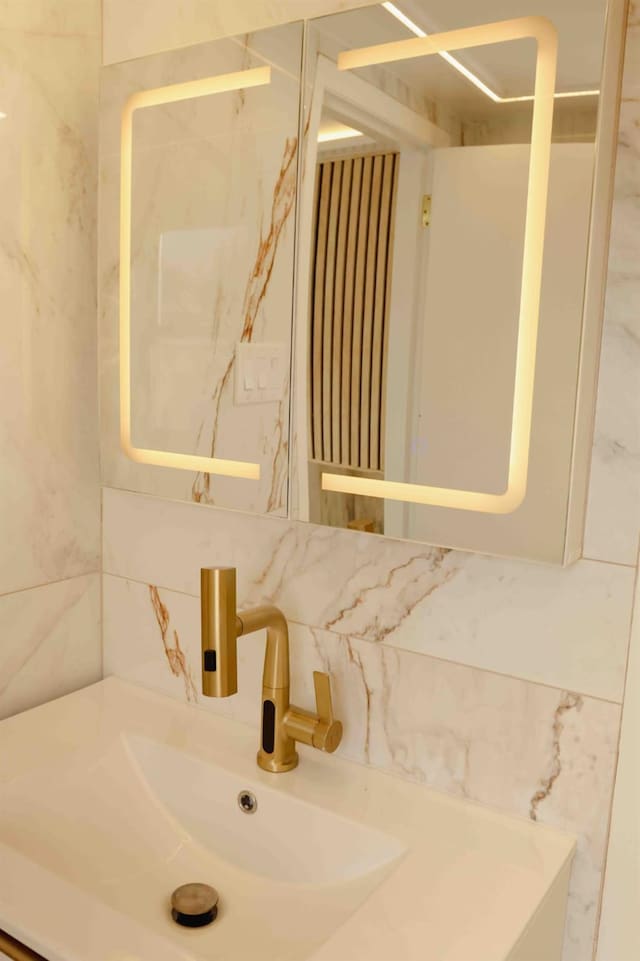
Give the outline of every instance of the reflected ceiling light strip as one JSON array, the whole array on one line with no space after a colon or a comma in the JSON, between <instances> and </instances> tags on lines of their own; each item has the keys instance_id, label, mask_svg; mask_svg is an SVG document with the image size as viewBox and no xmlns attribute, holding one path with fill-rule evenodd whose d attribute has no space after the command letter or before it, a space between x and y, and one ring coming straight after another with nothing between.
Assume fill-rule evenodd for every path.
<instances>
[{"instance_id":1,"label":"reflected ceiling light strip","mask_svg":"<svg viewBox=\"0 0 640 961\"><path fill-rule=\"evenodd\" d=\"M324 130L320 129L317 139L317 143L324 143L360 137L364 136L363 132L354 128L340 124L333 127L327 126Z\"/></svg>"},{"instance_id":2,"label":"reflected ceiling light strip","mask_svg":"<svg viewBox=\"0 0 640 961\"><path fill-rule=\"evenodd\" d=\"M554 92L554 98L556 99L599 96L601 90L597 89L591 89L587 90L562 92ZM504 97L498 98L498 102L503 103L528 102L532 102L534 99L533 95L522 95L524 96Z\"/></svg>"},{"instance_id":3,"label":"reflected ceiling light strip","mask_svg":"<svg viewBox=\"0 0 640 961\"><path fill-rule=\"evenodd\" d=\"M458 60L445 51L440 51L439 55L494 102L499 103L533 102L535 95L527 95L511 97L501 97ZM382 2L382 7L386 10L418 37L428 37L427 33L423 30L392 2ZM553 97L560 99L573 97L596 96L600 93L599 89L578 90L580 91L556 92Z\"/></svg>"},{"instance_id":4,"label":"reflected ceiling light strip","mask_svg":"<svg viewBox=\"0 0 640 961\"><path fill-rule=\"evenodd\" d=\"M260 480L260 464L150 449L139 448L133 445L131 435L131 258L133 114L137 109L165 105L214 94L234 91L269 84L271 80L271 68L266 66L140 91L128 98L123 110L121 124L120 254L120 437L122 449L133 461L159 466L254 480Z\"/></svg>"},{"instance_id":5,"label":"reflected ceiling light strip","mask_svg":"<svg viewBox=\"0 0 640 961\"><path fill-rule=\"evenodd\" d=\"M495 102L499 102L501 98L458 60L446 51L440 51L439 55L479 89L487 96ZM412 32L419 37L425 38L429 35L416 24L394 4L390 2L383 2L382 6Z\"/></svg>"}]
</instances>

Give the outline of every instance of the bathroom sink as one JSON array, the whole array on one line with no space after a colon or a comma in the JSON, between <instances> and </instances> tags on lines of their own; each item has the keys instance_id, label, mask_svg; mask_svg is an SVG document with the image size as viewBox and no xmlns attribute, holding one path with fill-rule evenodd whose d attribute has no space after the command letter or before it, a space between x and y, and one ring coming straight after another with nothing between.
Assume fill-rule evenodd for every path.
<instances>
[{"instance_id":1,"label":"bathroom sink","mask_svg":"<svg viewBox=\"0 0 640 961\"><path fill-rule=\"evenodd\" d=\"M573 841L563 835L313 751L303 751L298 769L279 776L260 771L255 763L256 731L112 679L0 723L0 928L53 961L256 961L403 961L531 961L531 944L548 961L558 958ZM172 920L168 902L175 887L201 881L219 891L219 914L213 925L196 929L181 927Z\"/></svg>"}]
</instances>

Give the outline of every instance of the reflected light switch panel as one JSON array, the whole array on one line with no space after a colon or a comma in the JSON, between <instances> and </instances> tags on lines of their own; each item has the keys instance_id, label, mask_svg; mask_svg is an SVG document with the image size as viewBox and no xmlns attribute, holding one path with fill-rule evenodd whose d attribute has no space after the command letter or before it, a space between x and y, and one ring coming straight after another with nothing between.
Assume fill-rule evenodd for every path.
<instances>
[{"instance_id":1,"label":"reflected light switch panel","mask_svg":"<svg viewBox=\"0 0 640 961\"><path fill-rule=\"evenodd\" d=\"M275 343L261 343L241 342L236 345L234 389L235 405L281 401L283 394L287 353L285 344Z\"/></svg>"}]
</instances>

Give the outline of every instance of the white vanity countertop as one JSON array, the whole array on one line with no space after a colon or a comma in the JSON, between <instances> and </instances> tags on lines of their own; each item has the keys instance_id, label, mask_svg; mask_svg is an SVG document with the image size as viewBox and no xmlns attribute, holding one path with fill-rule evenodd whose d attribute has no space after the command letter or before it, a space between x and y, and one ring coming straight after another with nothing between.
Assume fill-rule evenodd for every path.
<instances>
[{"instance_id":1,"label":"white vanity countertop","mask_svg":"<svg viewBox=\"0 0 640 961\"><path fill-rule=\"evenodd\" d=\"M250 914L272 898L283 907L288 891L310 912L291 910L291 961L504 961L574 852L574 840L558 832L463 801L456 800L379 772L302 748L299 768L284 775L270 775L256 767L257 731L111 678L91 687L0 723L0 927L52 961L251 961L258 957L280 957L266 950ZM330 884L274 882L229 865L229 844L215 862L199 835L194 843L192 825L181 822L166 799L179 794L201 804L206 821L208 771L219 771L217 783L230 785L229 796L210 801L236 806L235 783L250 788L265 803L251 822L251 831L278 821L280 807L294 832L292 811L302 812L303 825L344 824L344 818L367 829L362 836L387 837L400 853L366 882L351 878ZM172 888L188 879L210 881L230 907L212 926L195 931L179 927L170 919L167 904ZM174 781L156 791L166 757L182 758L169 772ZM184 873L215 864L225 883ZM241 951L236 937L224 940L245 911ZM334 827L319 843L329 848L339 830ZM148 778L146 755L155 766L156 783ZM149 744L137 761L130 745ZM236 812L240 831L250 827L242 812ZM328 917L341 919L327 931ZM205 772L191 781L190 770Z\"/></svg>"}]
</instances>

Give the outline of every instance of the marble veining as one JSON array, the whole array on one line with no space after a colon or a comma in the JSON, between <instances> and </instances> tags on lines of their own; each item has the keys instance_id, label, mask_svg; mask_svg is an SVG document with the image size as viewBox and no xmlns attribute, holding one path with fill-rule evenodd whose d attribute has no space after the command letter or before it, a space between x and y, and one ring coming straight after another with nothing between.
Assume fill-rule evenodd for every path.
<instances>
[{"instance_id":1,"label":"marble veining","mask_svg":"<svg viewBox=\"0 0 640 961\"><path fill-rule=\"evenodd\" d=\"M359 636L365 636L370 640L377 642L384 641L394 632L400 629L404 621L419 603L426 601L433 593L453 578L460 569L452 565L443 569L444 561L451 552L444 548L431 548L426 557L413 557L383 573L382 578L376 577L374 581L363 586L350 583L345 586L344 595L336 601L337 606L341 605L337 613L325 621L322 626L328 630L336 630L341 634L360 613L361 619L356 631ZM379 612L375 604L367 604L369 592L393 590L396 603L392 619L385 620L383 612ZM361 616L366 609L369 616L366 620Z\"/></svg>"},{"instance_id":2,"label":"marble veining","mask_svg":"<svg viewBox=\"0 0 640 961\"><path fill-rule=\"evenodd\" d=\"M565 693L562 698L554 714L552 727L553 735L553 745L551 769L549 775L542 780L542 785L534 794L531 799L529 815L532 820L538 820L538 810L541 803L548 799L555 783L562 773L561 752L561 737L564 730L563 716L566 712L574 709L579 711L582 709L583 699L579 694Z\"/></svg>"},{"instance_id":3,"label":"marble veining","mask_svg":"<svg viewBox=\"0 0 640 961\"><path fill-rule=\"evenodd\" d=\"M251 342L258 314L265 299L282 235L294 207L297 171L296 166L298 139L294 137L286 140L281 167L273 189L273 196L268 232L261 235L254 264L250 272L245 292L242 312L243 324L239 342ZM275 428L276 442L273 446L271 470L271 481L267 504L267 512L276 511L282 507L283 475L287 468L287 445L284 435L285 399L279 402ZM229 360L223 375L217 383L212 396L213 425L211 429L210 457L217 456L216 441L221 404L232 383L235 354ZM211 504L215 503L211 488L211 475L198 473L193 483L192 496L193 501ZM199 440L204 428L203 424L198 433Z\"/></svg>"}]
</instances>

